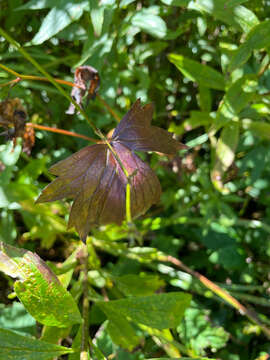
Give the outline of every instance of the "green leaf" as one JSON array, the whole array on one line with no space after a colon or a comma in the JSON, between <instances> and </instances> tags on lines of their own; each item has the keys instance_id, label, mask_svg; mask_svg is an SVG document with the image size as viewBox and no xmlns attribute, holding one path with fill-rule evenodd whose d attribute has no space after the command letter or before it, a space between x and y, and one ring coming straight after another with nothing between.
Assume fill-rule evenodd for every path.
<instances>
[{"instance_id":1,"label":"green leaf","mask_svg":"<svg viewBox=\"0 0 270 360\"><path fill-rule=\"evenodd\" d=\"M251 55L253 50L258 50L269 46L270 40L270 20L265 20L267 21L262 22L256 26L248 33L245 41L237 50L234 54L231 60L229 67L230 71L242 66L242 65L246 63Z\"/></svg>"},{"instance_id":2,"label":"green leaf","mask_svg":"<svg viewBox=\"0 0 270 360\"><path fill-rule=\"evenodd\" d=\"M31 0L25 4L15 9L16 10L37 10L54 7L55 6L59 3L59 0Z\"/></svg>"},{"instance_id":3,"label":"green leaf","mask_svg":"<svg viewBox=\"0 0 270 360\"><path fill-rule=\"evenodd\" d=\"M20 278L14 285L15 292L27 310L36 320L45 325L61 327L66 327L81 322L81 318L80 313L74 300L69 292L65 290L57 278L44 261L35 254L29 251L23 249L19 249L0 242L0 270L10 276Z\"/></svg>"},{"instance_id":4,"label":"green leaf","mask_svg":"<svg viewBox=\"0 0 270 360\"><path fill-rule=\"evenodd\" d=\"M206 355L206 349L209 348L213 349L215 351L225 346L229 338L229 334L221 327L215 326L212 325L209 319L210 312L207 310L202 310L198 308L188 308L185 314L184 320L177 329L179 333L181 340L187 345L192 348L196 355Z\"/></svg>"},{"instance_id":5,"label":"green leaf","mask_svg":"<svg viewBox=\"0 0 270 360\"><path fill-rule=\"evenodd\" d=\"M181 6L185 7L189 5L190 0L161 0L162 3L169 6Z\"/></svg>"},{"instance_id":6,"label":"green leaf","mask_svg":"<svg viewBox=\"0 0 270 360\"><path fill-rule=\"evenodd\" d=\"M211 88L219 90L224 90L225 86L224 76L216 70L206 65L204 65L198 62L185 57L181 55L174 54L170 54L168 57L171 62L182 72L182 74L191 80L200 84L208 88Z\"/></svg>"},{"instance_id":7,"label":"green leaf","mask_svg":"<svg viewBox=\"0 0 270 360\"><path fill-rule=\"evenodd\" d=\"M259 121L253 121L248 119L244 119L242 123L243 128L249 130L251 130L253 134L254 134L265 140L270 140L270 124L265 122Z\"/></svg>"},{"instance_id":8,"label":"green leaf","mask_svg":"<svg viewBox=\"0 0 270 360\"><path fill-rule=\"evenodd\" d=\"M156 291L162 286L164 286L164 281L160 279L158 275L149 275L143 273L139 275L135 275L131 274L122 276L114 277L112 278L116 281L116 285L122 293L127 296L133 295L134 296L138 296L151 295Z\"/></svg>"},{"instance_id":9,"label":"green leaf","mask_svg":"<svg viewBox=\"0 0 270 360\"><path fill-rule=\"evenodd\" d=\"M169 293L165 294L156 294L151 296L139 297L134 297L126 299L115 300L107 302L101 302L97 303L110 319L111 314L121 314L121 315L129 318L136 323L140 323L155 328L160 329L173 328L177 326L182 319L185 309L188 307L191 300L191 295L184 293Z\"/></svg>"},{"instance_id":10,"label":"green leaf","mask_svg":"<svg viewBox=\"0 0 270 360\"><path fill-rule=\"evenodd\" d=\"M73 22L77 20L82 16L83 12L88 6L88 1L84 0L75 3L69 2L62 0L56 7L52 8L43 21L41 26L38 32L31 41L31 45L38 45L49 39Z\"/></svg>"},{"instance_id":11,"label":"green leaf","mask_svg":"<svg viewBox=\"0 0 270 360\"><path fill-rule=\"evenodd\" d=\"M99 37L101 35L104 18L104 12L105 8L103 6L99 5L99 1L97 0L89 0L90 10L90 14L94 30L95 34L95 35Z\"/></svg>"},{"instance_id":12,"label":"green leaf","mask_svg":"<svg viewBox=\"0 0 270 360\"><path fill-rule=\"evenodd\" d=\"M217 143L215 155L215 161L213 169L211 173L211 178L214 185L218 190L224 193L228 193L228 189L225 189L222 182L223 176L226 170L230 167L234 160L235 156L235 151L238 144L239 136L239 123L235 121L231 121L230 123L226 125L222 131Z\"/></svg>"},{"instance_id":13,"label":"green leaf","mask_svg":"<svg viewBox=\"0 0 270 360\"><path fill-rule=\"evenodd\" d=\"M20 335L12 331L4 329L0 329L0 359L19 360L37 360L35 359L44 360L52 360L52 358L60 356L64 354L71 353L74 351L62 346L50 344L37 339Z\"/></svg>"},{"instance_id":14,"label":"green leaf","mask_svg":"<svg viewBox=\"0 0 270 360\"><path fill-rule=\"evenodd\" d=\"M36 322L34 318L27 312L22 304L18 302L13 302L11 306L5 306L4 304L0 304L0 314L1 312L0 321L0 326L7 329L14 330L23 334L28 334L35 335L36 331Z\"/></svg>"},{"instance_id":15,"label":"green leaf","mask_svg":"<svg viewBox=\"0 0 270 360\"><path fill-rule=\"evenodd\" d=\"M162 18L153 12L151 8L143 8L142 10L138 12L132 17L131 21L132 25L137 27L141 29L140 30L145 32L157 38L163 38L165 37L167 32L167 28L166 24Z\"/></svg>"},{"instance_id":16,"label":"green leaf","mask_svg":"<svg viewBox=\"0 0 270 360\"><path fill-rule=\"evenodd\" d=\"M211 93L210 89L206 87L202 84L200 84L199 87L199 105L202 111L209 112L211 111L212 103Z\"/></svg>"},{"instance_id":17,"label":"green leaf","mask_svg":"<svg viewBox=\"0 0 270 360\"><path fill-rule=\"evenodd\" d=\"M228 89L218 110L216 118L213 123L209 131L210 134L213 135L223 126L229 122L233 120L237 120L239 114L249 103L254 97L254 95L258 88L258 81L255 75L245 75L239 79L234 82Z\"/></svg>"},{"instance_id":18,"label":"green leaf","mask_svg":"<svg viewBox=\"0 0 270 360\"><path fill-rule=\"evenodd\" d=\"M233 27L238 30L244 30L242 31L247 32L259 23L259 21L255 14L250 10L243 6L237 5L237 1L219 0L194 0L190 2L188 8L199 11L204 13L205 12L211 15L217 19L222 21Z\"/></svg>"},{"instance_id":19,"label":"green leaf","mask_svg":"<svg viewBox=\"0 0 270 360\"><path fill-rule=\"evenodd\" d=\"M125 317L120 314L116 312L110 312L109 318L109 322L107 326L107 330L113 342L123 348L132 351L135 347L139 345L142 339L141 337L137 335L136 331L132 325L129 321L125 319Z\"/></svg>"}]
</instances>

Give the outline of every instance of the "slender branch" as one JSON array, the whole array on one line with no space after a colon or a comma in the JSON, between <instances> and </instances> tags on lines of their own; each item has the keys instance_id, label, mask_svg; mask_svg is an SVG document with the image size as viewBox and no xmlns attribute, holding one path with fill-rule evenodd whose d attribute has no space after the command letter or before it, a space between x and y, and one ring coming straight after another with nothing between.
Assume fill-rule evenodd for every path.
<instances>
[{"instance_id":1,"label":"slender branch","mask_svg":"<svg viewBox=\"0 0 270 360\"><path fill-rule=\"evenodd\" d=\"M84 139L92 142L97 143L98 141L97 139L91 138L87 136L73 132L62 129L45 126L28 122L27 124L26 122L26 126L31 127L33 128L47 131L61 134L69 136L71 136Z\"/></svg>"},{"instance_id":2,"label":"slender branch","mask_svg":"<svg viewBox=\"0 0 270 360\"><path fill-rule=\"evenodd\" d=\"M83 267L82 272L83 270L83 293L82 314L83 319L82 330L81 346L80 355L80 360L88 360L88 354L89 344L88 346L89 338L89 324L88 320L89 314L89 310L88 289L88 251L86 243L83 247L82 252L83 252L80 259L81 262Z\"/></svg>"},{"instance_id":3,"label":"slender branch","mask_svg":"<svg viewBox=\"0 0 270 360\"><path fill-rule=\"evenodd\" d=\"M241 315L245 315L253 322L259 326L266 336L270 339L270 329L263 324L258 317L256 313L252 310L247 308L243 305L226 291L221 288L210 280L196 271L193 270L187 266L180 260L172 256L161 256L161 261L169 262L188 273L199 280L200 282L213 292L230 304L239 311Z\"/></svg>"},{"instance_id":4,"label":"slender branch","mask_svg":"<svg viewBox=\"0 0 270 360\"><path fill-rule=\"evenodd\" d=\"M0 27L0 35L1 35L20 52L34 67L48 79L66 99L73 104L76 110L82 114L84 118L85 118L96 133L97 133L99 137L101 133L100 131L90 119L86 113L76 102L55 80L33 57L18 43L8 34ZM9 68L9 72L18 77L19 74L12 70L12 73ZM6 69L8 68L3 65L2 66L3 70L5 67Z\"/></svg>"},{"instance_id":5,"label":"slender branch","mask_svg":"<svg viewBox=\"0 0 270 360\"><path fill-rule=\"evenodd\" d=\"M130 175L116 152L103 134L88 117L86 113L74 100L57 82L45 69L18 43L8 34L0 27L0 35L1 35L20 52L21 52L23 56L37 68L46 78L50 82L57 88L59 92L73 104L76 110L82 114L94 131L103 141L108 147L111 152L119 164L125 175L129 184L130 184ZM126 214L127 218L131 223L130 198L130 190L127 185L126 198ZM18 78L20 78L20 74L8 68L4 65L1 65L2 68L16 76ZM66 85L74 86L73 83L65 82ZM31 80L37 79L33 76L31 76ZM38 77L38 81L43 78ZM109 105L107 105L107 109L110 109Z\"/></svg>"}]
</instances>

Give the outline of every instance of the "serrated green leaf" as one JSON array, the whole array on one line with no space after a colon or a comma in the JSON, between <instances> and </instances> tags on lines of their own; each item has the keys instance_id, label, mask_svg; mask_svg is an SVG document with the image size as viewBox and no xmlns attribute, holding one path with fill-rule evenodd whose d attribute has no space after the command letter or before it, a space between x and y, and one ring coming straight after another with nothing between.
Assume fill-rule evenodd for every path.
<instances>
[{"instance_id":1,"label":"serrated green leaf","mask_svg":"<svg viewBox=\"0 0 270 360\"><path fill-rule=\"evenodd\" d=\"M179 333L180 337L184 343L189 345L192 348L196 355L200 356L206 355L206 349L210 347L215 351L225 346L229 338L229 334L221 327L213 326L209 320L209 311L196 308L188 308L185 314L185 321L183 321L177 329Z\"/></svg>"},{"instance_id":2,"label":"serrated green leaf","mask_svg":"<svg viewBox=\"0 0 270 360\"><path fill-rule=\"evenodd\" d=\"M126 298L128 299L115 300L107 302L101 302L97 303L110 319L111 314L121 314L121 315L129 318L136 323L140 323L154 328L161 329L173 328L177 326L182 319L185 309L188 307L191 300L191 295L184 293L169 293L165 294L157 294L150 296Z\"/></svg>"},{"instance_id":3,"label":"serrated green leaf","mask_svg":"<svg viewBox=\"0 0 270 360\"><path fill-rule=\"evenodd\" d=\"M204 65L198 62L177 54L170 54L168 57L171 62L181 71L184 76L195 82L197 82L205 87L220 90L224 90L225 86L224 76L216 70L206 65Z\"/></svg>"},{"instance_id":4,"label":"serrated green leaf","mask_svg":"<svg viewBox=\"0 0 270 360\"><path fill-rule=\"evenodd\" d=\"M15 282L14 287L16 294L27 310L36 320L45 325L61 327L67 327L81 322L81 318L80 313L74 300L69 292L65 290L55 275L46 264L35 254L26 250L13 247L0 242L0 270L12 277L21 279Z\"/></svg>"},{"instance_id":5,"label":"serrated green leaf","mask_svg":"<svg viewBox=\"0 0 270 360\"><path fill-rule=\"evenodd\" d=\"M64 354L72 353L73 350L62 346L50 344L37 339L20 335L12 331L0 328L0 359L19 360L25 359L30 360L36 360L37 358L40 360L52 360L52 358L57 357Z\"/></svg>"},{"instance_id":6,"label":"serrated green leaf","mask_svg":"<svg viewBox=\"0 0 270 360\"><path fill-rule=\"evenodd\" d=\"M222 21L234 27L235 29L240 30L247 32L259 23L259 21L255 14L252 11L241 5L237 5L237 1L230 2L227 0L194 0L190 2L188 8L202 12L205 12L211 15L217 19Z\"/></svg>"},{"instance_id":7,"label":"serrated green leaf","mask_svg":"<svg viewBox=\"0 0 270 360\"><path fill-rule=\"evenodd\" d=\"M251 30L247 35L245 42L240 46L234 54L232 58L229 66L229 70L231 71L241 66L247 62L253 50L258 50L269 46L270 40L270 20L265 20L267 21L262 22L253 28Z\"/></svg>"},{"instance_id":8,"label":"serrated green leaf","mask_svg":"<svg viewBox=\"0 0 270 360\"><path fill-rule=\"evenodd\" d=\"M133 16L131 20L133 26L135 26L139 28L143 31L157 38L164 38L166 35L167 31L167 27L165 21L159 16L151 11L151 8L145 9L147 8L144 8Z\"/></svg>"}]
</instances>

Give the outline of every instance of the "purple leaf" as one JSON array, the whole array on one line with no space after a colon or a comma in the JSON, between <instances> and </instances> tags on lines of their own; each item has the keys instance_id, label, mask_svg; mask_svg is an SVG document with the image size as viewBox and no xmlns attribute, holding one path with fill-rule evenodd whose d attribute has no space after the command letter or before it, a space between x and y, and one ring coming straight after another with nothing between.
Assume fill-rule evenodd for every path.
<instances>
[{"instance_id":1,"label":"purple leaf","mask_svg":"<svg viewBox=\"0 0 270 360\"><path fill-rule=\"evenodd\" d=\"M126 212L126 191L127 179L120 165L107 145L102 143L85 147L68 158L54 165L50 170L57 178L43 190L37 202L45 202L58 200L64 198L70 198L74 199L70 214L68 227L75 227L83 241L85 240L91 228L96 225L115 223L120 225L125 218ZM116 128L110 141L111 145L130 176L131 192L131 214L134 219L144 213L154 204L158 202L161 194L161 189L159 181L153 170L135 154L132 150L157 151L169 154L174 154L184 146L172 138L172 134L162 129L150 125L153 111L152 104L141 107L138 99L131 109Z\"/></svg>"}]
</instances>

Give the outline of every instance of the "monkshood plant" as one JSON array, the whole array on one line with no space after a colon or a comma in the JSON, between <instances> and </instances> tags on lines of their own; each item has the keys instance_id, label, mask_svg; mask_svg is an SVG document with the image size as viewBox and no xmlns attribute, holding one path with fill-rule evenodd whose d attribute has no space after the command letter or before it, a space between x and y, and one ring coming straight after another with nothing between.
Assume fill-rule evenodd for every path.
<instances>
[{"instance_id":1,"label":"monkshood plant","mask_svg":"<svg viewBox=\"0 0 270 360\"><path fill-rule=\"evenodd\" d=\"M131 359L205 359L225 350L235 339L237 331L232 335L217 321L209 321L209 310L198 305L194 299L197 295L231 306L244 317L241 323L241 348L252 332L270 339L267 319L249 308L246 301L268 307L266 298L235 291L227 292L225 286L213 282L195 270L205 259L200 257L200 248L190 242L199 254L189 267L170 252L148 244L156 229L168 226L188 224L188 235L202 239L213 259L218 253L220 263L227 265L226 271L231 271L227 258L237 256L240 264L243 259L234 239L236 233L230 230L229 245L224 243L223 230L235 221L226 202L238 203L241 193L234 194L233 183L237 148L244 132L253 133L263 141L269 140L269 123L259 118L267 113L268 95L259 85L269 66L269 56L266 51L262 59L257 53L269 46L270 20L260 22L252 12L241 5L241 1L164 1L164 15L175 15L168 10L170 4L187 9L187 15L180 14L187 29L198 12L201 16L198 25L202 33L206 14L213 16L239 32L243 32L242 43L236 48L224 41L218 45L222 56L222 72L192 58L184 51L175 53L175 47L169 46L165 63L183 75L189 84L194 84L194 99L198 99L199 108L179 125L173 111L169 131L154 125L154 105L138 99L127 107L128 112L121 118L99 93L103 83L97 70L89 65L77 65L73 82L50 75L36 58L0 27L0 36L39 72L41 76L21 74L19 68L8 66L3 59L0 69L16 78L1 83L0 122L7 143L1 147L0 158L0 179L20 224L21 217L30 229L27 239L46 238L47 250L53 248L56 237L64 238L70 243L66 257L61 262L43 261L23 238L14 246L5 241L0 241L0 269L15 290L7 296L7 301L19 298L12 306L14 325L17 314L21 312L34 330L30 338L28 330L5 325L0 319L0 358L18 359L61 359L78 360ZM147 153L154 153L151 158L169 159L175 168L193 156L193 152L206 151L203 147L208 141L211 154L208 176L200 178L200 186L212 190L195 199L197 187L191 184L190 194L183 199L180 190L166 197L190 202L189 216L171 211L169 219L158 218L162 190L155 164ZM71 122L89 124L95 138L55 127L41 125L32 117L30 122L24 99L24 81L34 84L53 84L55 93L70 102L69 108L60 110L70 115ZM147 54L159 53L186 30L182 28L166 32L166 24L156 13L157 9L143 8L129 19L133 26L165 41L138 44L134 52L141 66ZM91 144L64 157L47 171L46 161L31 158L31 149L45 138L35 135L35 131L47 131L86 140ZM51 9L46 20L33 40L33 45L39 45L57 33L50 19L64 9L71 16L61 13L65 22L80 18L89 4L83 0L78 12L77 5L59 1L58 5L50 4ZM92 108L97 105L109 113L118 124L106 136L91 118ZM99 49L104 35L98 21L105 14L115 11L103 4L100 10L92 4L91 13L95 34L101 41L94 49ZM12 187L12 173L20 157L30 164ZM257 220L248 222L239 218L237 225L250 229L261 228L269 232L269 226ZM185 133L203 128L203 134L186 146L179 141ZM256 71L244 71L243 66L254 56L258 59ZM40 4L32 2L21 6L21 11L36 10ZM201 205L205 218L192 217ZM22 89L20 97L12 98L13 90ZM210 235L203 230L206 223L212 225ZM216 232L219 210L224 212ZM40 175L43 188L37 188L37 179ZM214 202L219 204L216 214L211 207ZM238 212L244 214L249 201ZM157 27L145 26L145 20L149 24L157 23ZM247 161L245 171L249 170L251 156ZM71 96L62 86L71 87ZM81 63L86 62L87 48ZM170 78L166 87L174 86ZM114 39L122 46L120 36ZM16 202L18 192L22 194L20 200ZM225 245L219 253L219 243ZM226 352L223 359L231 359ZM262 291L256 285L253 291ZM259 163L261 154L256 154ZM187 176L192 177L191 169ZM242 298L245 305L238 301Z\"/></svg>"}]
</instances>

